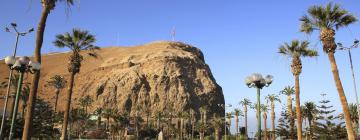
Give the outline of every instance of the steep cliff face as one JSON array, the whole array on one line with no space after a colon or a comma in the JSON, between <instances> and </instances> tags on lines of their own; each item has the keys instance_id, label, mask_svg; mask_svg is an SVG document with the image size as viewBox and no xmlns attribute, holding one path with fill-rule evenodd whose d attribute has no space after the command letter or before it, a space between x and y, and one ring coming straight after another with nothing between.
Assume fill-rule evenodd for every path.
<instances>
[{"instance_id":1,"label":"steep cliff face","mask_svg":"<svg viewBox=\"0 0 360 140\"><path fill-rule=\"evenodd\" d=\"M76 76L75 86L73 100L74 105L77 105L78 99L86 95L90 95L95 101L91 108L93 110L98 107L109 107L116 108L121 111L127 111L133 114L137 110L147 110L152 114L159 111L174 111L174 113L193 109L199 115L199 107L207 107L209 116L215 113L219 115L224 115L224 109L218 106L218 104L224 104L224 99L221 87L216 82L212 75L209 67L205 62L202 52L198 49L189 45L178 42L154 42L145 45L125 48L126 47L117 47L105 48L99 51L100 59L95 59L86 57L81 68L80 74ZM43 86L52 75L59 74L68 77L65 67L67 58L69 54L53 54L44 56L44 60L40 91L40 96L53 103L53 88ZM58 106L60 110L64 107L66 90L64 89L61 93Z\"/></svg>"}]
</instances>

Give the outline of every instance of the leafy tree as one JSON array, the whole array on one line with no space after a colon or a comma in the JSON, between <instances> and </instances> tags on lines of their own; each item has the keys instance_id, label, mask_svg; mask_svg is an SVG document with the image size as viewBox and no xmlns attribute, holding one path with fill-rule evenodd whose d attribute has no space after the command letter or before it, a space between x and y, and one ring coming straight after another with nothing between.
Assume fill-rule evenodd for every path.
<instances>
[{"instance_id":1,"label":"leafy tree","mask_svg":"<svg viewBox=\"0 0 360 140\"><path fill-rule=\"evenodd\" d=\"M40 20L38 24L38 27L36 35L36 41L34 53L34 61L41 63L41 51L44 35L46 23L48 16L50 13L55 7L57 2L60 2L65 1L65 2L69 8L70 5L73 5L74 1L72 0L41 0L42 10ZM31 87L31 91L29 95L29 99L27 107L26 117L25 118L24 129L22 137L22 140L27 140L31 138L31 132L33 116L33 112L36 101L36 100L38 85L40 78L40 71L36 71L34 74ZM65 138L63 136L62 140L67 138Z\"/></svg>"},{"instance_id":2,"label":"leafy tree","mask_svg":"<svg viewBox=\"0 0 360 140\"><path fill-rule=\"evenodd\" d=\"M265 97L265 98L267 101L268 104L270 101L271 111L272 127L272 140L275 140L276 139L275 130L275 117L276 119L275 112L275 102L277 102L281 103L281 101L278 95L274 94L270 94Z\"/></svg>"},{"instance_id":3,"label":"leafy tree","mask_svg":"<svg viewBox=\"0 0 360 140\"><path fill-rule=\"evenodd\" d=\"M243 116L243 114L241 110L239 109L234 109L233 115L235 116L235 121L236 131L236 135L239 134L239 116Z\"/></svg>"},{"instance_id":4,"label":"leafy tree","mask_svg":"<svg viewBox=\"0 0 360 140\"><path fill-rule=\"evenodd\" d=\"M308 47L310 43L311 42L305 41L294 40L290 43L285 43L279 47L279 49L278 53L279 53L285 56L291 57L292 61L291 66L291 70L293 75L295 79L295 87L296 105L297 131L297 135L300 140L302 139L302 124L300 104L300 90L299 75L301 74L302 70L302 66L301 57L313 57L318 56L318 54L316 50L309 49Z\"/></svg>"},{"instance_id":5,"label":"leafy tree","mask_svg":"<svg viewBox=\"0 0 360 140\"><path fill-rule=\"evenodd\" d=\"M304 105L304 113L307 119L308 119L309 129L309 136L311 140L313 137L313 123L315 120L315 118L318 112L316 104L313 102L305 102Z\"/></svg>"},{"instance_id":6,"label":"leafy tree","mask_svg":"<svg viewBox=\"0 0 360 140\"><path fill-rule=\"evenodd\" d=\"M352 122L354 129L355 134L358 134L358 128L359 126L358 121L359 119L358 114L357 105L353 103L350 103L349 106L350 114ZM354 137L357 138L357 135Z\"/></svg>"},{"instance_id":7,"label":"leafy tree","mask_svg":"<svg viewBox=\"0 0 360 140\"><path fill-rule=\"evenodd\" d=\"M80 98L79 102L80 106L82 106L85 111L86 114L88 111L88 107L92 105L90 104L92 104L94 100L88 95L84 96L86 97Z\"/></svg>"},{"instance_id":8,"label":"leafy tree","mask_svg":"<svg viewBox=\"0 0 360 140\"><path fill-rule=\"evenodd\" d=\"M60 34L56 36L56 40L52 43L57 47L62 48L66 47L70 49L72 53L70 56L69 60L68 71L71 75L70 76L70 81L67 95L66 100L64 118L62 135L62 139L66 139L65 138L67 134L67 130L68 120L71 102L71 98L73 90L75 75L80 72L81 64L83 57L80 53L80 52L84 51L88 51L88 54L92 57L98 57L94 50L99 50L100 48L96 46L92 45L94 44L96 40L94 36L90 34L89 33L88 31L84 31L79 29L73 29L71 33L68 32L64 34Z\"/></svg>"},{"instance_id":9,"label":"leafy tree","mask_svg":"<svg viewBox=\"0 0 360 140\"><path fill-rule=\"evenodd\" d=\"M330 101L325 98L326 94L321 94L324 98L323 100L319 101L320 106L317 106L318 110L318 115L316 118L316 120L314 128L315 138L318 139L331 140L346 139L346 134L342 132L345 132L344 122L337 123L335 122L339 122L340 116L341 115L334 115L335 109L331 109L334 107L331 105L329 105Z\"/></svg>"},{"instance_id":10,"label":"leafy tree","mask_svg":"<svg viewBox=\"0 0 360 140\"><path fill-rule=\"evenodd\" d=\"M67 82L64 77L63 77L59 75L53 75L55 76L51 77L49 81L48 80L46 86L51 86L55 88L55 97L54 112L58 111L57 110L57 107L59 94L61 90L61 89L65 88L65 86Z\"/></svg>"},{"instance_id":11,"label":"leafy tree","mask_svg":"<svg viewBox=\"0 0 360 140\"><path fill-rule=\"evenodd\" d=\"M287 106L288 112L287 110L288 116L288 118L290 122L290 135L292 136L289 138L293 140L295 137L295 133L294 128L295 130L294 121L294 116L292 108L292 96L295 92L293 87L288 86L286 87L279 93L283 94L287 96Z\"/></svg>"},{"instance_id":12,"label":"leafy tree","mask_svg":"<svg viewBox=\"0 0 360 140\"><path fill-rule=\"evenodd\" d=\"M247 138L248 133L246 132L248 132L247 129L248 125L247 124L247 116L248 108L251 104L251 101L249 99L245 98L238 103L243 106L245 121L245 134Z\"/></svg>"},{"instance_id":13,"label":"leafy tree","mask_svg":"<svg viewBox=\"0 0 360 140\"><path fill-rule=\"evenodd\" d=\"M346 127L348 138L350 140L354 140L355 136L352 125L351 120L349 109L347 101L341 81L336 61L334 54L336 51L337 45L335 42L335 30L345 27L357 21L357 18L346 10L342 8L336 4L329 3L325 6L312 6L308 9L308 13L300 18L301 25L300 31L305 33L310 34L315 30L319 30L320 34L319 38L323 45L323 50L328 56L331 65L331 69L340 100L345 120Z\"/></svg>"}]
</instances>

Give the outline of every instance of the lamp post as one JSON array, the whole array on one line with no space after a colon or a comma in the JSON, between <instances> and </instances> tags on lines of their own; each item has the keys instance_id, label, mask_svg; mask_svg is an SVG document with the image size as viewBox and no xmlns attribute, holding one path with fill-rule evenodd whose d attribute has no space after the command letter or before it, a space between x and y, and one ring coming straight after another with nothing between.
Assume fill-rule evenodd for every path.
<instances>
[{"instance_id":1,"label":"lamp post","mask_svg":"<svg viewBox=\"0 0 360 140\"><path fill-rule=\"evenodd\" d=\"M224 128L225 128L224 132L225 136L225 140L227 140L227 133L226 129L227 129L226 119L225 116L226 118L225 114L224 116L225 120L224 118L225 122ZM232 105L230 104L224 105L226 104L218 104L218 106L219 106L223 108L224 108L224 109L226 113L226 107L232 107Z\"/></svg>"},{"instance_id":2,"label":"lamp post","mask_svg":"<svg viewBox=\"0 0 360 140\"><path fill-rule=\"evenodd\" d=\"M21 93L22 86L23 76L25 72L29 72L34 73L32 72L40 70L40 63L29 61L31 60L27 57L19 57L16 61L16 58L12 56L9 56L5 58L5 63L8 65L11 70L15 70L19 72L20 74L18 82L18 84L15 99L15 104L13 110L14 110L12 116L10 129L9 140L12 140L13 135L14 125L16 118L18 110L19 98L19 97Z\"/></svg>"},{"instance_id":3,"label":"lamp post","mask_svg":"<svg viewBox=\"0 0 360 140\"><path fill-rule=\"evenodd\" d=\"M245 83L249 88L256 88L257 92L257 107L256 105L257 111L258 129L258 140L261 140L261 118L260 101L260 91L263 87L268 86L272 83L273 79L273 76L269 75L267 75L264 79L261 74L255 73L251 75L247 77L246 76Z\"/></svg>"},{"instance_id":4,"label":"lamp post","mask_svg":"<svg viewBox=\"0 0 360 140\"><path fill-rule=\"evenodd\" d=\"M10 90L12 78L13 72L14 71L10 70L9 78L8 81L7 90L5 98L4 107L2 117L0 131L0 140L3 136L4 124L5 124L6 112ZM11 23L11 26L13 30L13 32L7 26L5 29L6 32L11 32L15 34L16 36L16 40L14 48L12 57L15 58L17 50L18 43L19 39L20 36L24 36L29 33L35 30L32 28L30 29L26 32L19 32L17 29L17 24L15 23ZM11 59L14 60L16 59ZM14 61L13 63L15 63Z\"/></svg>"},{"instance_id":5,"label":"lamp post","mask_svg":"<svg viewBox=\"0 0 360 140\"><path fill-rule=\"evenodd\" d=\"M356 99L356 103L358 116L360 116L360 109L358 96L357 91L355 76L353 66L351 52L351 50L358 47L359 45L359 40L355 40L353 45L349 47L345 47L340 43L338 43L339 49L339 50L343 50L348 51L349 60L350 62L350 66L352 74L353 83L354 87L354 92ZM360 127L360 119L358 119L358 130Z\"/></svg>"}]
</instances>

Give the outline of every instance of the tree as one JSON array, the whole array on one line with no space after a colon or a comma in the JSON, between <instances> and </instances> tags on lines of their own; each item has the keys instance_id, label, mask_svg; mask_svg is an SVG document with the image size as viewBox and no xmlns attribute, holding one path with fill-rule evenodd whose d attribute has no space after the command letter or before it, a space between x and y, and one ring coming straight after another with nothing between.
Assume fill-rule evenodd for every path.
<instances>
[{"instance_id":1,"label":"tree","mask_svg":"<svg viewBox=\"0 0 360 140\"><path fill-rule=\"evenodd\" d=\"M272 140L275 140L276 139L275 130L275 117L276 119L275 112L275 102L277 102L281 103L281 101L278 95L274 94L270 94L264 98L268 101L267 102L268 104L270 101L271 111L272 129Z\"/></svg>"},{"instance_id":2,"label":"tree","mask_svg":"<svg viewBox=\"0 0 360 140\"><path fill-rule=\"evenodd\" d=\"M88 113L88 107L91 106L92 102L93 104L93 99L88 95L84 96L86 97L80 98L79 102L80 106L82 106L85 111L85 113Z\"/></svg>"},{"instance_id":3,"label":"tree","mask_svg":"<svg viewBox=\"0 0 360 140\"><path fill-rule=\"evenodd\" d=\"M55 88L55 97L54 112L56 112L57 111L57 107L59 94L61 90L61 89L65 88L65 86L67 82L64 77L63 77L59 75L53 75L55 76L51 77L49 81L47 81L47 86L51 86Z\"/></svg>"},{"instance_id":4,"label":"tree","mask_svg":"<svg viewBox=\"0 0 360 140\"><path fill-rule=\"evenodd\" d=\"M236 131L236 135L240 134L239 133L239 116L242 116L243 115L241 110L239 109L234 109L233 115L235 115L235 121Z\"/></svg>"},{"instance_id":5,"label":"tree","mask_svg":"<svg viewBox=\"0 0 360 140\"><path fill-rule=\"evenodd\" d=\"M316 50L309 49L308 47L310 43L311 42L305 41L294 40L289 44L290 43L285 43L279 47L279 49L278 53L283 54L281 55L287 56L292 58L291 69L293 75L295 79L295 87L296 105L297 131L297 135L299 140L303 139L302 138L302 125L301 121L302 121L301 117L300 100L300 90L299 75L301 74L302 70L302 66L301 57L313 57L318 56L318 54Z\"/></svg>"},{"instance_id":6,"label":"tree","mask_svg":"<svg viewBox=\"0 0 360 140\"><path fill-rule=\"evenodd\" d=\"M227 112L229 113L225 113L227 114L225 115L227 119L227 126L226 124L227 127L225 129L225 137L227 137L226 129L227 130L229 130L228 133L229 137L231 134L230 129L231 127L231 119L234 117L232 113L231 112Z\"/></svg>"},{"instance_id":7,"label":"tree","mask_svg":"<svg viewBox=\"0 0 360 140\"><path fill-rule=\"evenodd\" d=\"M335 30L339 30L340 28L345 27L357 21L357 18L346 10L342 8L337 4L328 3L326 6L313 6L308 9L308 13L300 18L301 23L301 27L300 31L305 33L310 34L315 30L320 30L320 40L323 45L323 50L328 56L331 65L331 69L342 107L343 112L345 120L346 127L348 138L350 140L354 140L355 136L352 125L351 120L348 104L340 78L334 54L336 51L337 45L335 42Z\"/></svg>"},{"instance_id":8,"label":"tree","mask_svg":"<svg viewBox=\"0 0 360 140\"><path fill-rule=\"evenodd\" d=\"M286 95L287 97L287 106L288 112L287 110L288 116L289 121L290 119L290 138L293 140L294 138L294 128L295 128L294 124L294 120L292 106L292 95L293 95L295 91L294 92L294 87L287 86L281 91L280 92L280 93Z\"/></svg>"},{"instance_id":9,"label":"tree","mask_svg":"<svg viewBox=\"0 0 360 140\"><path fill-rule=\"evenodd\" d=\"M244 113L245 119L245 134L247 138L248 133L246 132L248 132L247 129L248 125L247 124L247 116L248 108L251 104L250 100L246 98L245 98L238 103L243 106Z\"/></svg>"},{"instance_id":10,"label":"tree","mask_svg":"<svg viewBox=\"0 0 360 140\"><path fill-rule=\"evenodd\" d=\"M324 98L323 100L319 101L320 105L316 107L318 108L318 114L316 118L315 127L314 125L315 138L318 139L335 140L342 139L346 139L346 133L343 133L345 129L345 128L343 124L345 123L341 121L338 121L341 119L341 115L334 115L335 109L331 109L334 107L332 105L328 105L330 104L330 100L325 99L326 94L321 94Z\"/></svg>"},{"instance_id":11,"label":"tree","mask_svg":"<svg viewBox=\"0 0 360 140\"><path fill-rule=\"evenodd\" d=\"M47 18L51 11L54 9L57 2L65 1L68 7L69 6L74 4L73 0L41 0L42 8L41 16L40 19L36 35L36 41L34 53L34 61L40 63L41 63L41 51L44 35ZM40 70L35 72L33 78L31 87L31 91L29 95L29 99L27 105L26 114L23 131L22 140L29 140L31 137L31 133L33 114L34 106L36 102L37 91L40 78Z\"/></svg>"},{"instance_id":12,"label":"tree","mask_svg":"<svg viewBox=\"0 0 360 140\"><path fill-rule=\"evenodd\" d=\"M304 105L304 111L305 115L308 120L309 128L309 135L310 139L313 139L313 122L315 121L315 117L318 111L315 103L313 102L305 102Z\"/></svg>"},{"instance_id":13,"label":"tree","mask_svg":"<svg viewBox=\"0 0 360 140\"><path fill-rule=\"evenodd\" d=\"M95 115L97 115L97 129L99 129L101 125L101 117L103 110L103 108L101 107L100 107L96 108L96 110L94 112Z\"/></svg>"},{"instance_id":14,"label":"tree","mask_svg":"<svg viewBox=\"0 0 360 140\"><path fill-rule=\"evenodd\" d=\"M88 51L89 56L94 57L98 57L94 50L99 50L100 48L96 46L92 45L94 44L96 40L94 36L90 34L89 33L88 31L84 31L79 29L73 29L71 33L68 32L64 34L60 34L56 36L56 40L52 43L57 47L62 48L66 47L70 49L72 53L70 56L69 60L68 71L70 74L70 80L68 91L66 98L66 99L63 128L64 128L62 132L62 140L66 139L68 120L69 113L71 102L71 98L73 90L74 82L75 75L80 72L81 64L83 57L80 53L80 52L84 51Z\"/></svg>"},{"instance_id":15,"label":"tree","mask_svg":"<svg viewBox=\"0 0 360 140\"><path fill-rule=\"evenodd\" d=\"M267 114L268 110L269 110L267 105L261 104L260 107L262 113L263 111L263 115L264 127L264 140L267 140L268 139L267 130L267 122L266 124L267 120Z\"/></svg>"},{"instance_id":16,"label":"tree","mask_svg":"<svg viewBox=\"0 0 360 140\"><path fill-rule=\"evenodd\" d=\"M358 121L359 119L357 109L357 105L353 103L350 103L349 106L350 114L352 122L354 129L355 134L358 134L358 128L359 130L358 125ZM357 135L355 135L355 138L357 138Z\"/></svg>"},{"instance_id":17,"label":"tree","mask_svg":"<svg viewBox=\"0 0 360 140\"><path fill-rule=\"evenodd\" d=\"M212 119L211 123L210 123L213 128L214 128L215 134L215 140L220 140L221 138L220 131L223 126L224 126L224 119L222 117L218 116L213 115L215 116L212 118Z\"/></svg>"},{"instance_id":18,"label":"tree","mask_svg":"<svg viewBox=\"0 0 360 140\"><path fill-rule=\"evenodd\" d=\"M285 139L289 139L289 137L291 134L290 126L289 123L291 120L289 118L288 113L286 107L282 107L282 109L276 130L277 135L281 136L285 136Z\"/></svg>"}]
</instances>

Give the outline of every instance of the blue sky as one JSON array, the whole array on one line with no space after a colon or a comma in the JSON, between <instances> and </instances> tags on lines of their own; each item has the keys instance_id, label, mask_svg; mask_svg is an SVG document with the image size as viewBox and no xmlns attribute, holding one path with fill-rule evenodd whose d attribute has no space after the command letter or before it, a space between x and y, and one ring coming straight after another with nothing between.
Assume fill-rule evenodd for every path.
<instances>
[{"instance_id":1,"label":"blue sky","mask_svg":"<svg viewBox=\"0 0 360 140\"><path fill-rule=\"evenodd\" d=\"M222 86L226 102L231 104L235 107L240 107L237 102L245 97L255 102L255 89L248 89L244 83L244 78L252 73L257 72L264 74L272 74L274 78L274 83L262 91L262 98L269 93L278 93L285 85L293 85L294 81L290 71L290 61L276 53L279 45L284 42L288 42L294 39L307 39L311 41L311 46L320 51L320 56L314 59L303 59L303 72L300 77L301 91L301 102L312 101L318 102L321 98L320 93L327 93L329 99L337 110L337 112L341 112L340 104L327 57L322 51L322 47L319 41L317 32L310 36L299 32L300 23L298 19L305 14L308 7L312 5L325 4L330 1L324 0L299 0L295 1L283 0L270 1L248 0L162 0L125 0L87 1L83 0L77 2L67 14L63 3L58 3L58 7L50 14L47 23L42 53L64 51L53 47L52 43L55 35L69 31L73 28L85 29L96 35L98 46L129 46L142 44L158 40L171 40L170 32L174 26L176 30L176 40L185 42L194 45L202 50L218 84ZM32 26L36 29L41 11L40 1L32 0L28 1L22 0L4 0L0 6L0 28L6 27L10 22L17 22L20 30L25 30ZM355 102L347 52L336 52L337 61L348 102ZM337 32L336 39L347 45L351 44L354 38L360 38L360 22L352 25ZM0 59L11 54L15 38L12 34L0 31ZM35 32L20 39L19 48L19 55L32 55L35 44ZM360 1L352 0L335 1L355 15L360 18ZM353 56L356 78L359 84L360 66L360 49L353 50ZM250 124L255 124L255 116L254 111L249 112ZM256 126L250 126L250 132L255 130ZM282 96L284 103L286 98Z\"/></svg>"}]
</instances>

